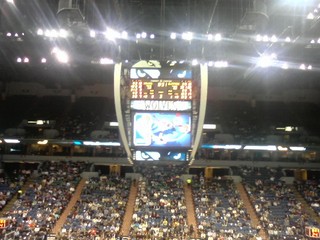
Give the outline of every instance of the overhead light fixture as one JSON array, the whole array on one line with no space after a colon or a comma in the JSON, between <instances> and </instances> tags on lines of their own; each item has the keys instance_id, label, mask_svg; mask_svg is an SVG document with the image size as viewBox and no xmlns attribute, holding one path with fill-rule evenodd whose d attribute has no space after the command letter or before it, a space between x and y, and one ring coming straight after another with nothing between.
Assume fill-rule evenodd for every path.
<instances>
[{"instance_id":1,"label":"overhead light fixture","mask_svg":"<svg viewBox=\"0 0 320 240\"><path fill-rule=\"evenodd\" d=\"M172 32L170 35L171 40L172 39L176 39L177 35L175 32Z\"/></svg>"},{"instance_id":2,"label":"overhead light fixture","mask_svg":"<svg viewBox=\"0 0 320 240\"><path fill-rule=\"evenodd\" d=\"M220 33L216 33L218 34L215 34L214 39L216 41L221 41L222 39L222 35Z\"/></svg>"},{"instance_id":3,"label":"overhead light fixture","mask_svg":"<svg viewBox=\"0 0 320 240\"><path fill-rule=\"evenodd\" d=\"M272 35L270 39L270 41L274 43L277 42L278 39L277 38L275 35Z\"/></svg>"},{"instance_id":4,"label":"overhead light fixture","mask_svg":"<svg viewBox=\"0 0 320 240\"><path fill-rule=\"evenodd\" d=\"M126 31L122 31L121 34L121 38L124 39L128 39L128 33Z\"/></svg>"},{"instance_id":5,"label":"overhead light fixture","mask_svg":"<svg viewBox=\"0 0 320 240\"><path fill-rule=\"evenodd\" d=\"M95 38L96 36L96 32L94 30L90 30L90 36L91 38Z\"/></svg>"},{"instance_id":6,"label":"overhead light fixture","mask_svg":"<svg viewBox=\"0 0 320 240\"><path fill-rule=\"evenodd\" d=\"M289 67L287 63L283 63L281 67L282 69L287 70Z\"/></svg>"},{"instance_id":7,"label":"overhead light fixture","mask_svg":"<svg viewBox=\"0 0 320 240\"><path fill-rule=\"evenodd\" d=\"M276 151L277 149L278 148L274 145L260 146L252 145L248 145L244 147L244 150L259 150L272 151Z\"/></svg>"},{"instance_id":8,"label":"overhead light fixture","mask_svg":"<svg viewBox=\"0 0 320 240\"><path fill-rule=\"evenodd\" d=\"M60 29L59 32L59 37L65 38L68 37L68 31L64 29Z\"/></svg>"},{"instance_id":9,"label":"overhead light fixture","mask_svg":"<svg viewBox=\"0 0 320 240\"><path fill-rule=\"evenodd\" d=\"M55 56L58 61L58 62L63 63L68 63L69 61L69 56L66 51L62 50L57 47L54 47L52 51L50 52L55 55Z\"/></svg>"},{"instance_id":10,"label":"overhead light fixture","mask_svg":"<svg viewBox=\"0 0 320 240\"><path fill-rule=\"evenodd\" d=\"M141 35L141 36L144 40L147 36L147 33L146 32L142 32Z\"/></svg>"},{"instance_id":11,"label":"overhead light fixture","mask_svg":"<svg viewBox=\"0 0 320 240\"><path fill-rule=\"evenodd\" d=\"M191 32L186 32L182 33L182 39L187 41L191 41L193 38L193 33Z\"/></svg>"},{"instance_id":12,"label":"overhead light fixture","mask_svg":"<svg viewBox=\"0 0 320 240\"><path fill-rule=\"evenodd\" d=\"M20 140L16 139L4 139L4 142L7 143L12 143L17 144L15 143L20 143Z\"/></svg>"},{"instance_id":13,"label":"overhead light fixture","mask_svg":"<svg viewBox=\"0 0 320 240\"><path fill-rule=\"evenodd\" d=\"M111 59L107 58L100 58L100 64L105 65L109 64L113 64L115 62Z\"/></svg>"},{"instance_id":14,"label":"overhead light fixture","mask_svg":"<svg viewBox=\"0 0 320 240\"><path fill-rule=\"evenodd\" d=\"M111 28L107 27L107 29L105 33L105 37L109 40L111 41L115 41L118 38L120 38L120 33L115 30Z\"/></svg>"},{"instance_id":15,"label":"overhead light fixture","mask_svg":"<svg viewBox=\"0 0 320 240\"><path fill-rule=\"evenodd\" d=\"M295 151L306 151L306 148L305 147L295 146L290 146L290 148L289 146L290 150Z\"/></svg>"},{"instance_id":16,"label":"overhead light fixture","mask_svg":"<svg viewBox=\"0 0 320 240\"><path fill-rule=\"evenodd\" d=\"M44 140L42 141L38 141L37 144L40 145L44 145L48 144L48 140Z\"/></svg>"},{"instance_id":17,"label":"overhead light fixture","mask_svg":"<svg viewBox=\"0 0 320 240\"><path fill-rule=\"evenodd\" d=\"M197 59L193 59L192 62L193 67L194 66L198 65L198 60Z\"/></svg>"},{"instance_id":18,"label":"overhead light fixture","mask_svg":"<svg viewBox=\"0 0 320 240\"><path fill-rule=\"evenodd\" d=\"M37 35L41 35L40 36L44 35L44 33L43 29L40 29L40 27L37 31Z\"/></svg>"},{"instance_id":19,"label":"overhead light fixture","mask_svg":"<svg viewBox=\"0 0 320 240\"><path fill-rule=\"evenodd\" d=\"M313 20L315 18L314 14L310 12L307 16L308 21L309 20Z\"/></svg>"},{"instance_id":20,"label":"overhead light fixture","mask_svg":"<svg viewBox=\"0 0 320 240\"><path fill-rule=\"evenodd\" d=\"M273 62L277 57L275 53L273 53L269 55L267 54L261 55L259 60L258 61L257 66L264 68L271 66Z\"/></svg>"}]
</instances>

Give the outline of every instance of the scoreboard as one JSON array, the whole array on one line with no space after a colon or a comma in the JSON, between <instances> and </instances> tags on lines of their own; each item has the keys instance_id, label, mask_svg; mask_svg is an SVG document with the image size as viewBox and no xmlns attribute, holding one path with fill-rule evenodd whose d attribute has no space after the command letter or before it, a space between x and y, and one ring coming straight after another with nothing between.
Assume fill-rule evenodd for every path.
<instances>
[{"instance_id":1,"label":"scoreboard","mask_svg":"<svg viewBox=\"0 0 320 240\"><path fill-rule=\"evenodd\" d=\"M305 232L306 236L312 238L316 239L320 239L320 229L318 227L314 227L309 226L305 227Z\"/></svg>"},{"instance_id":2,"label":"scoreboard","mask_svg":"<svg viewBox=\"0 0 320 240\"><path fill-rule=\"evenodd\" d=\"M157 100L192 100L192 80L188 79L179 80L177 79L173 80L151 79L153 80L141 79L131 79L130 91L131 95L131 99Z\"/></svg>"}]
</instances>

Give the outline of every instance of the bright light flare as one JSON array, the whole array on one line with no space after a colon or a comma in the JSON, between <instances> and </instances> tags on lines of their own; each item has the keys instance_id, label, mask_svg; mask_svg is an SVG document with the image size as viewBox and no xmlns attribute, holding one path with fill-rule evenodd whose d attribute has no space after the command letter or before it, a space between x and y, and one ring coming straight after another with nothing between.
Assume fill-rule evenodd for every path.
<instances>
[{"instance_id":1,"label":"bright light flare","mask_svg":"<svg viewBox=\"0 0 320 240\"><path fill-rule=\"evenodd\" d=\"M96 36L96 32L94 30L90 30L90 36L91 38L95 38Z\"/></svg>"},{"instance_id":2,"label":"bright light flare","mask_svg":"<svg viewBox=\"0 0 320 240\"><path fill-rule=\"evenodd\" d=\"M55 55L55 56L58 61L58 62L63 63L68 63L69 61L69 56L66 51L62 50L57 47L54 47L51 52L51 53Z\"/></svg>"},{"instance_id":3,"label":"bright light flare","mask_svg":"<svg viewBox=\"0 0 320 240\"><path fill-rule=\"evenodd\" d=\"M109 64L113 64L115 62L111 59L107 58L101 58L100 60L100 64L105 65Z\"/></svg>"},{"instance_id":4,"label":"bright light flare","mask_svg":"<svg viewBox=\"0 0 320 240\"><path fill-rule=\"evenodd\" d=\"M193 33L191 32L186 32L182 33L182 39L187 41L191 41L193 38Z\"/></svg>"},{"instance_id":5,"label":"bright light flare","mask_svg":"<svg viewBox=\"0 0 320 240\"><path fill-rule=\"evenodd\" d=\"M115 41L118 38L120 38L120 33L115 30L111 28L107 27L107 29L105 33L105 37L109 40L111 41Z\"/></svg>"},{"instance_id":6,"label":"bright light flare","mask_svg":"<svg viewBox=\"0 0 320 240\"><path fill-rule=\"evenodd\" d=\"M276 54L272 53L274 54L268 55L264 55L260 56L260 58L257 63L257 66L264 68L266 68L272 65L273 61L277 58Z\"/></svg>"},{"instance_id":7,"label":"bright light flare","mask_svg":"<svg viewBox=\"0 0 320 240\"><path fill-rule=\"evenodd\" d=\"M176 39L177 35L175 32L172 32L170 35L171 40L172 39Z\"/></svg>"}]
</instances>

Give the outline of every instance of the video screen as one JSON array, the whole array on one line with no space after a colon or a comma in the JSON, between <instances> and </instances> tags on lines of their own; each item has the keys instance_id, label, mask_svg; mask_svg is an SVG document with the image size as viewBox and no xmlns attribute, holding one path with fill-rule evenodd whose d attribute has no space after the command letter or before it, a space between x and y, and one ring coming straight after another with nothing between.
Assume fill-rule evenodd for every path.
<instances>
[{"instance_id":1,"label":"video screen","mask_svg":"<svg viewBox=\"0 0 320 240\"><path fill-rule=\"evenodd\" d=\"M185 161L187 160L187 156L186 152L164 151L166 152L152 151L143 151L137 150L139 151L135 151L135 153L134 157L136 161L161 161L159 160L168 161Z\"/></svg>"},{"instance_id":2,"label":"video screen","mask_svg":"<svg viewBox=\"0 0 320 240\"><path fill-rule=\"evenodd\" d=\"M161 147L184 148L189 148L191 145L191 114L183 112L137 112L133 114L133 142L134 146L139 147Z\"/></svg>"}]
</instances>

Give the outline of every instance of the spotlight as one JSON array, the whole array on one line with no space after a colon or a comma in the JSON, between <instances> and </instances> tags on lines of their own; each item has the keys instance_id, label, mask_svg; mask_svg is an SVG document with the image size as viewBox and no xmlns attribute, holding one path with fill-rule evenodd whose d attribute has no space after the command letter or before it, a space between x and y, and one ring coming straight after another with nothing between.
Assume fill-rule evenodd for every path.
<instances>
[{"instance_id":1,"label":"spotlight","mask_svg":"<svg viewBox=\"0 0 320 240\"><path fill-rule=\"evenodd\" d=\"M23 62L22 61L22 60L19 56L16 61L19 63Z\"/></svg>"},{"instance_id":2,"label":"spotlight","mask_svg":"<svg viewBox=\"0 0 320 240\"><path fill-rule=\"evenodd\" d=\"M29 58L27 57L25 57L23 61L25 63L29 63Z\"/></svg>"}]
</instances>

